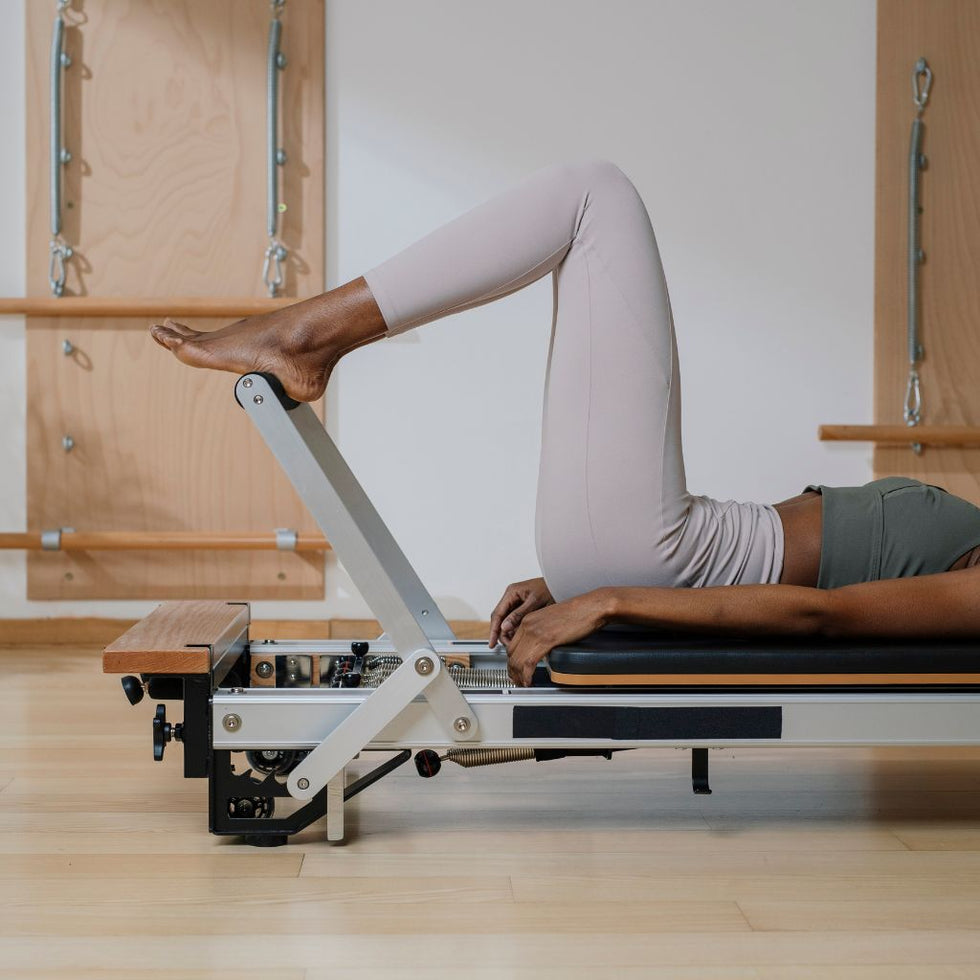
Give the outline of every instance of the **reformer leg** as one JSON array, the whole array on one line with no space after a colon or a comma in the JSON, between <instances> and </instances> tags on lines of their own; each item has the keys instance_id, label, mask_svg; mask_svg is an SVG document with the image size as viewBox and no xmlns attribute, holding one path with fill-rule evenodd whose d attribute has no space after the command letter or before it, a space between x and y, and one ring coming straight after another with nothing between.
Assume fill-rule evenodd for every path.
<instances>
[{"instance_id":1,"label":"reformer leg","mask_svg":"<svg viewBox=\"0 0 980 980\"><path fill-rule=\"evenodd\" d=\"M346 768L342 768L326 785L326 805L327 841L331 844L340 844L344 842L345 834L345 810Z\"/></svg>"},{"instance_id":2,"label":"reformer leg","mask_svg":"<svg viewBox=\"0 0 980 980\"><path fill-rule=\"evenodd\" d=\"M693 748L692 753L692 780L693 792L697 795L710 795L712 791L709 785L709 769L708 748Z\"/></svg>"}]
</instances>

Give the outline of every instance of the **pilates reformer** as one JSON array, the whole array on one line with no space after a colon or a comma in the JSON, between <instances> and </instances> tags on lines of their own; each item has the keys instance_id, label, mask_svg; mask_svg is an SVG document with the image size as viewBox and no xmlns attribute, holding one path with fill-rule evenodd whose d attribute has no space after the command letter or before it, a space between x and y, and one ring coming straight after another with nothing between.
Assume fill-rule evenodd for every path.
<instances>
[{"instance_id":1,"label":"pilates reformer","mask_svg":"<svg viewBox=\"0 0 980 980\"><path fill-rule=\"evenodd\" d=\"M103 670L120 674L128 700L181 701L183 721L168 722L165 703L157 704L152 724L154 758L160 761L170 742L182 742L184 776L208 778L210 832L275 846L325 815L328 841L344 838L344 803L413 757L420 776L435 776L444 760L467 767L522 760L542 761L646 747L691 749L693 792L709 794L708 749L754 746L980 745L980 643L819 642L730 640L611 629L551 652L527 689L509 683L504 649L456 637L310 406L290 400L273 377L253 373L238 379L235 394L311 512L385 632L378 638L322 641L250 640L248 604L211 601L166 602L104 650ZM372 753L388 755L378 766L350 782L347 765Z\"/></svg>"}]
</instances>

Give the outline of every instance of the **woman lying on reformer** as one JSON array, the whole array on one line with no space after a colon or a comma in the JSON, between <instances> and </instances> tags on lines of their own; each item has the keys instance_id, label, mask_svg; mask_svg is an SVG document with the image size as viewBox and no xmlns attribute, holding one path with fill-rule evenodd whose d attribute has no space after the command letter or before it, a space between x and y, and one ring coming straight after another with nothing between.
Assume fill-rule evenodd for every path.
<instances>
[{"instance_id":1,"label":"woman lying on reformer","mask_svg":"<svg viewBox=\"0 0 980 980\"><path fill-rule=\"evenodd\" d=\"M290 396L307 402L319 398L339 357L357 347L507 295L552 272L556 283L556 308L546 377L535 541L543 577L509 585L491 616L490 645L504 641L513 681L528 685L536 664L551 650L614 622L737 635L924 638L980 636L980 509L939 489L905 478L891 478L852 488L809 487L801 495L774 505L720 501L688 493L682 456L679 373L670 305L655 237L646 209L628 177L607 161L552 167L442 227L365 275L318 297L205 334L170 321L152 327L153 338L187 364L241 373L267 372L277 376Z\"/></svg>"}]
</instances>

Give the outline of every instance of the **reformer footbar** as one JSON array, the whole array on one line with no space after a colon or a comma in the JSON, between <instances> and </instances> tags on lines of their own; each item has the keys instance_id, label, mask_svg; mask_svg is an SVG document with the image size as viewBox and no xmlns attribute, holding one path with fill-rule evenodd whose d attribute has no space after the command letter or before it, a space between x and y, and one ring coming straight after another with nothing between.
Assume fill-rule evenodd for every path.
<instances>
[{"instance_id":1,"label":"reformer footbar","mask_svg":"<svg viewBox=\"0 0 980 980\"><path fill-rule=\"evenodd\" d=\"M274 377L251 373L237 380L235 394L316 520L385 632L376 640L249 641L247 604L197 601L164 604L104 651L104 671L139 675L122 679L127 696L134 705L144 697L183 701L184 722L171 725L161 704L153 721L154 757L161 760L170 741L184 742L184 776L208 776L211 832L243 835L250 844L279 844L326 813L328 841L342 840L344 802L404 763L415 749L419 774L434 776L443 758L466 767L525 759L538 761L653 746L692 749L692 789L708 794L708 748L765 745L980 744L980 650L977 643L806 643L794 640L755 642L673 636L615 629L554 650L531 688L513 688L507 677L505 652L455 635L310 406L290 400ZM345 768L358 754L379 751L398 754L348 786Z\"/></svg>"}]
</instances>

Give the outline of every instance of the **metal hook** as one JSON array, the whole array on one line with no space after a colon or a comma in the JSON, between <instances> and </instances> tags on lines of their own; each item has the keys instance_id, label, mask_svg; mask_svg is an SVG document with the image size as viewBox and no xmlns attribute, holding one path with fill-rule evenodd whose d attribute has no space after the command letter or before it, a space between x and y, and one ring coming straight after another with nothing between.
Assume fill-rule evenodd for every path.
<instances>
[{"instance_id":1,"label":"metal hook","mask_svg":"<svg viewBox=\"0 0 980 980\"><path fill-rule=\"evenodd\" d=\"M282 264L288 256L288 249L276 239L272 237L264 255L263 271L262 278L270 296L275 298L284 281Z\"/></svg>"},{"instance_id":2,"label":"metal hook","mask_svg":"<svg viewBox=\"0 0 980 980\"><path fill-rule=\"evenodd\" d=\"M914 103L921 114L928 102L932 81L932 73L925 59L920 57L915 64L912 75L912 86ZM920 88L920 78L923 82Z\"/></svg>"},{"instance_id":3,"label":"metal hook","mask_svg":"<svg viewBox=\"0 0 980 980\"><path fill-rule=\"evenodd\" d=\"M914 368L909 371L904 410L904 419L907 425L911 427L917 426L921 420L921 406L922 408L920 381L918 371Z\"/></svg>"},{"instance_id":4,"label":"metal hook","mask_svg":"<svg viewBox=\"0 0 980 980\"><path fill-rule=\"evenodd\" d=\"M49 284L53 295L59 298L63 294L66 278L66 263L73 255L73 249L62 241L53 238L49 245Z\"/></svg>"}]
</instances>

